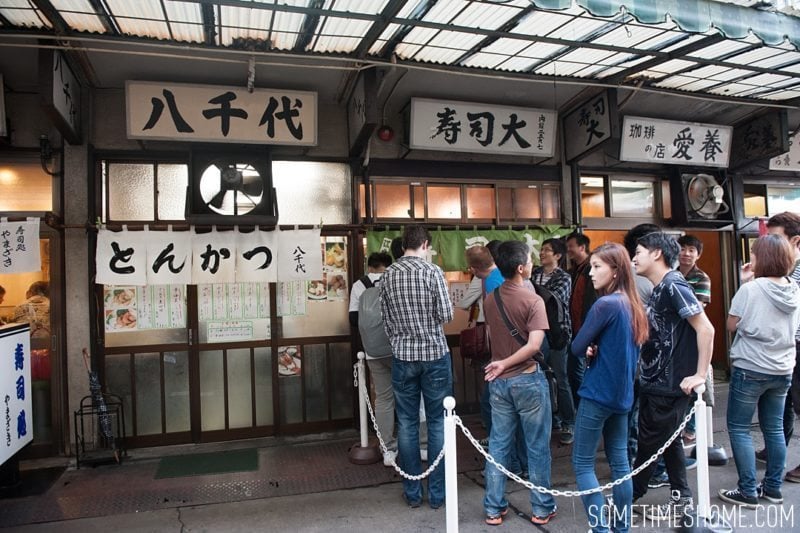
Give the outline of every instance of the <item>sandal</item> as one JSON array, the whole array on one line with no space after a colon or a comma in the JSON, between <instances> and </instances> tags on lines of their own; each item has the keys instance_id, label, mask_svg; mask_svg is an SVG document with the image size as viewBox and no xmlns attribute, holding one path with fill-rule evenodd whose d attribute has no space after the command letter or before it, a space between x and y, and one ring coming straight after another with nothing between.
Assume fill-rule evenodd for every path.
<instances>
[{"instance_id":1,"label":"sandal","mask_svg":"<svg viewBox=\"0 0 800 533\"><path fill-rule=\"evenodd\" d=\"M541 517L534 515L531 516L531 523L538 525L544 525L548 524L550 520L556 516L556 512L555 510L545 516Z\"/></svg>"},{"instance_id":2,"label":"sandal","mask_svg":"<svg viewBox=\"0 0 800 533\"><path fill-rule=\"evenodd\" d=\"M499 515L493 515L495 516L488 515L485 519L485 524L492 526L498 526L503 523L503 519L508 513L508 508L503 509Z\"/></svg>"}]
</instances>

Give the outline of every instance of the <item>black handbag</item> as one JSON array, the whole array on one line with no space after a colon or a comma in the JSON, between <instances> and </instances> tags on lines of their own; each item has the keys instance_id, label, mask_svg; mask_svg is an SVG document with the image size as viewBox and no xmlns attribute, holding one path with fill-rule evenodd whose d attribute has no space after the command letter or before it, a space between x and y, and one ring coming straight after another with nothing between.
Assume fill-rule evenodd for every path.
<instances>
[{"instance_id":1,"label":"black handbag","mask_svg":"<svg viewBox=\"0 0 800 533\"><path fill-rule=\"evenodd\" d=\"M551 403L553 412L558 412L558 383L555 374L550 366L545 362L544 357L541 351L537 351L533 356L534 360L536 361L543 372L548 383ZM522 346L527 345L527 340L512 323L506 314L505 309L500 296L500 289L498 286L493 292L498 309L502 318L512 337Z\"/></svg>"}]
</instances>

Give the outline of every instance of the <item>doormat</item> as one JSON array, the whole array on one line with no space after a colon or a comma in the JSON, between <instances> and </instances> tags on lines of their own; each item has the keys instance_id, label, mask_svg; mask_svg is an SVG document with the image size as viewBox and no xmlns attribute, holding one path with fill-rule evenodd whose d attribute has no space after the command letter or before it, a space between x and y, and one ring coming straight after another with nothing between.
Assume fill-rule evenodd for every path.
<instances>
[{"instance_id":1,"label":"doormat","mask_svg":"<svg viewBox=\"0 0 800 533\"><path fill-rule=\"evenodd\" d=\"M258 450L254 448L168 457L161 458L154 479L172 478L249 471L255 471L259 469Z\"/></svg>"}]
</instances>

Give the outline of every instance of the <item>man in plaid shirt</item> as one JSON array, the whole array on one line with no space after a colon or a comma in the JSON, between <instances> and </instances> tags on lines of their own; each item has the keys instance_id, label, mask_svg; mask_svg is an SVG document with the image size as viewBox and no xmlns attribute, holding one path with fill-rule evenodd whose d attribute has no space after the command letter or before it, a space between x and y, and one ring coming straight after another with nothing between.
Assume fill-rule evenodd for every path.
<instances>
[{"instance_id":1,"label":"man in plaid shirt","mask_svg":"<svg viewBox=\"0 0 800 533\"><path fill-rule=\"evenodd\" d=\"M420 393L424 401L428 432L428 455L432 461L438 456L443 446L443 399L452 393L452 373L450 355L442 325L453 320L453 309L442 270L426 260L430 248L431 236L427 229L417 224L405 227L402 239L405 254L385 270L380 287L381 305L385 330L391 342L393 354L392 381L395 398L399 466L407 473L415 475L422 473L419 438L419 415ZM430 508L437 509L444 504L444 467L441 463L429 477L428 497ZM404 498L410 507L419 507L423 498L421 482L403 479Z\"/></svg>"}]
</instances>

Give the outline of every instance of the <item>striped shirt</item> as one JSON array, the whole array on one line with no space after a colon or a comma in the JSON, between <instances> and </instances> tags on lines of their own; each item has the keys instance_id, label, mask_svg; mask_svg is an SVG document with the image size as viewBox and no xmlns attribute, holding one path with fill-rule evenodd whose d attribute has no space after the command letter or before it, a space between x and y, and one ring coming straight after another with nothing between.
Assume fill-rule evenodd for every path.
<instances>
[{"instance_id":1,"label":"striped shirt","mask_svg":"<svg viewBox=\"0 0 800 533\"><path fill-rule=\"evenodd\" d=\"M440 359L449 351L443 329L443 324L450 322L454 314L443 273L439 267L414 256L404 256L385 270L380 287L381 306L386 333L391 343L394 357L404 361L434 361Z\"/></svg>"},{"instance_id":2,"label":"striped shirt","mask_svg":"<svg viewBox=\"0 0 800 533\"><path fill-rule=\"evenodd\" d=\"M707 304L711 302L711 281L709 276L695 265L688 273L684 276L687 282L693 290L698 301Z\"/></svg>"},{"instance_id":3,"label":"striped shirt","mask_svg":"<svg viewBox=\"0 0 800 533\"><path fill-rule=\"evenodd\" d=\"M793 271L790 273L789 277L800 286L800 259L798 259L795 264ZM795 340L800 343L800 326L795 334Z\"/></svg>"}]
</instances>

